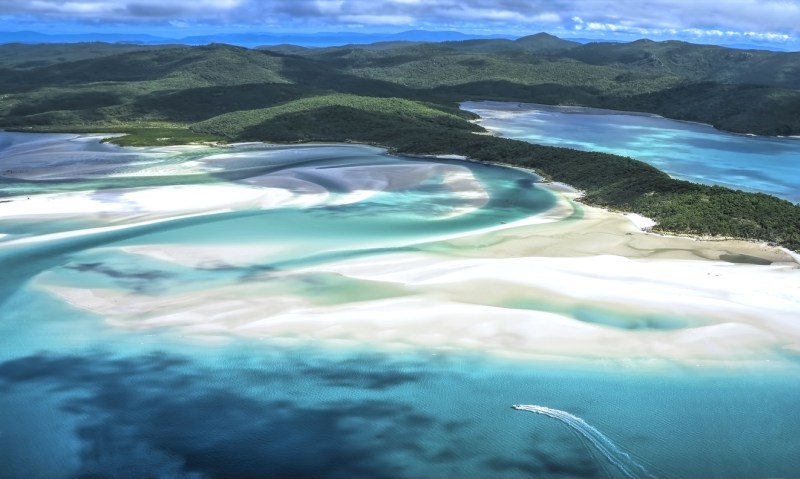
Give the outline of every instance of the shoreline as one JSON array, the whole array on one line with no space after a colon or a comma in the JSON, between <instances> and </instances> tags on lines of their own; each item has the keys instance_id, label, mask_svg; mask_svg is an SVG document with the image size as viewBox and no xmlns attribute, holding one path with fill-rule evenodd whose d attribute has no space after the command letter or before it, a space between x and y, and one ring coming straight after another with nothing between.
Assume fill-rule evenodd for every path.
<instances>
[{"instance_id":1,"label":"shoreline","mask_svg":"<svg viewBox=\"0 0 800 479\"><path fill-rule=\"evenodd\" d=\"M594 204L584 200L585 192L566 183L552 180L549 176L541 173L534 169L510 163L496 161L488 162L456 154L417 154L395 153L388 147L384 145L361 143L353 143L384 149L388 154L417 159L443 159L470 162L485 165L491 165L520 170L533 175L541 180L536 185L556 185L554 191L568 191L577 195L572 200L584 205L624 216L633 215L653 224L647 228L641 229L644 233L667 238L683 238L695 241L727 243L736 242L751 244L758 247L778 250L790 257L793 262L800 264L800 252L796 252L779 245L757 240L745 238L720 236L701 236L668 231L654 231L650 229L658 225L656 221L633 211L610 208L606 206Z\"/></svg>"},{"instance_id":2,"label":"shoreline","mask_svg":"<svg viewBox=\"0 0 800 479\"><path fill-rule=\"evenodd\" d=\"M507 111L513 113L519 113L538 110L555 112L567 114L604 115L612 115L635 116L665 119L686 124L707 127L719 132L734 135L751 137L765 139L800 139L800 135L762 135L750 132L739 132L717 128L712 124L689 120L678 119L665 116L655 113L627 110L616 110L604 108L589 107L574 105L551 105L539 103L508 101L484 100L468 100L459 102L459 108L465 103L476 103L474 104L486 103L505 104L512 103L520 108L517 109L505 109L500 111ZM482 118L478 118L470 121L479 124ZM464 110L473 113L476 113L470 110ZM534 107L526 109L526 106ZM580 111L569 111L571 109Z\"/></svg>"},{"instance_id":3,"label":"shoreline","mask_svg":"<svg viewBox=\"0 0 800 479\"><path fill-rule=\"evenodd\" d=\"M654 224L642 231L648 234L672 238L686 238L695 241L724 243L729 242L739 242L751 244L760 247L778 250L790 257L792 261L800 264L800 253L772 243L745 238L718 236L701 236L671 231L651 231L658 223L633 211L612 208L602 205L597 205L583 200L584 192L566 183L556 181L534 169L510 163L497 161L484 161L456 154L420 154L398 153L391 147L374 143L344 142L330 142L310 141L312 142L294 143L245 142L225 144L229 148L254 146L275 147L281 147L348 146L357 146L380 149L388 155L413 159L441 159L470 162L486 165L486 164L516 169L533 175L540 179L539 185L552 184L565 188L576 195L572 200L591 207L622 215L633 215L640 216ZM51 134L59 134L80 135L82 139L102 143L105 133L74 133L60 132ZM207 144L189 143L191 144L162 146L171 150L206 148L213 148L218 146ZM137 147L121 146L120 149L129 148L135 150L149 147ZM113 136L119 133L106 133ZM29 132L36 135L38 132Z\"/></svg>"},{"instance_id":4,"label":"shoreline","mask_svg":"<svg viewBox=\"0 0 800 479\"><path fill-rule=\"evenodd\" d=\"M550 180L533 169L501 162L493 162L494 165L516 169L533 174L542 179L542 182L537 184L545 186L552 191L561 193L565 191L573 195L570 199L581 204L604 211L611 214L617 214L627 218L644 234L665 238L683 238L698 242L703 242L723 244L740 243L749 244L761 248L780 251L789 257L800 266L800 254L782 246L766 242L744 238L716 236L702 236L665 231L652 231L653 227L658 225L657 221L632 211L614 209L584 201L585 192L566 183ZM648 227L639 227L638 221L648 223ZM481 161L465 158L464 161L473 161L478 163L487 164ZM632 220L629 216L633 216L637 220Z\"/></svg>"},{"instance_id":5,"label":"shoreline","mask_svg":"<svg viewBox=\"0 0 800 479\"><path fill-rule=\"evenodd\" d=\"M546 256L579 257L598 255L612 255L630 259L661 258L665 260L694 260L719 261L731 264L737 263L719 258L740 255L745 258L750 257L774 264L785 264L800 269L800 256L784 248L762 242L733 238L720 238L706 239L692 236L661 234L639 226L639 222L651 219L632 213L626 213L581 202L581 192L564 183L537 183L560 197L560 208L565 208L564 200L573 206L579 206L582 217L573 224L568 223L568 219L562 212L561 217L567 219L549 225L559 230L557 238L560 242L556 248L547 245L555 240L546 235L555 233L532 231L527 237L528 245L518 243L517 248L521 251L543 254L538 248L546 247ZM486 232L496 237L509 236L519 243L523 242L521 233L507 228ZM599 246L591 247L594 239Z\"/></svg>"},{"instance_id":6,"label":"shoreline","mask_svg":"<svg viewBox=\"0 0 800 479\"><path fill-rule=\"evenodd\" d=\"M640 159L634 152L616 152L614 148L608 147L606 151L599 151L593 148L603 148L599 142L582 148L580 140L575 143L552 142L548 143L504 133L502 127L489 126L484 123L494 121L503 124L507 117L501 113L515 114L529 112L552 112L565 115L578 114L589 116L602 116L612 114L616 111L590 107L551 106L542 104L513 102L520 107L516 109L503 109L507 102L486 101L459 102L460 109L479 116L470 122L486 129L486 134L501 139L520 141L541 147L575 150L587 153L600 153L627 157L635 161L646 164L657 169L675 181L685 181L696 185L711 186L719 186L731 191L741 191L754 194L763 194L789 202L796 206L800 206L800 198L796 198L785 190L779 190L740 185L731 178L712 180L683 171L679 168L669 171L662 169L666 164L661 165L656 162ZM792 140L800 137L760 135L719 130L708 124L685 120L674 119L657 115L652 115L639 112L620 111L620 116L636 116L660 119L683 124L698 125L712 129L717 133L749 138L762 141L779 141ZM477 105L485 102L495 107L482 109L478 106L471 109L463 109L466 103ZM477 115L486 111L487 117ZM569 110L576 108L582 109L578 112ZM515 129L511 128L508 133L514 133ZM531 106L524 110L523 105ZM500 113L492 117L491 113Z\"/></svg>"}]
</instances>

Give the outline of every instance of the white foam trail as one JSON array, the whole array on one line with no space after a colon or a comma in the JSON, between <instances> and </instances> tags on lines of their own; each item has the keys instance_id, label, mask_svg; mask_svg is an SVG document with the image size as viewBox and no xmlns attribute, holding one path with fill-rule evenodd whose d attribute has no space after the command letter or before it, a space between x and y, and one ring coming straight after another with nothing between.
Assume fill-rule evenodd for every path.
<instances>
[{"instance_id":1,"label":"white foam trail","mask_svg":"<svg viewBox=\"0 0 800 479\"><path fill-rule=\"evenodd\" d=\"M636 479L644 477L651 478L656 478L647 471L645 467L637 462L621 449L609 438L601 432L580 418L565 411L537 405L513 405L512 407L517 410L527 411L547 416L560 421L578 433L586 439L611 463L626 476L632 479Z\"/></svg>"}]
</instances>

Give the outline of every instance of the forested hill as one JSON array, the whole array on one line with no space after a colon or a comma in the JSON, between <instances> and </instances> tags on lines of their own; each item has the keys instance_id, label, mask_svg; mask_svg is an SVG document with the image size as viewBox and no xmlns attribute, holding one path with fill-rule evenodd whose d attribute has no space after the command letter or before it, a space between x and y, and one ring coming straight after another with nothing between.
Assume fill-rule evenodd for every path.
<instances>
[{"instance_id":1,"label":"forested hill","mask_svg":"<svg viewBox=\"0 0 800 479\"><path fill-rule=\"evenodd\" d=\"M197 140L352 141L379 144L404 153L453 153L484 161L499 161L535 168L540 173L583 189L590 203L637 212L655 219L661 231L758 239L800 250L800 206L769 196L677 181L647 164L618 156L547 147L483 135L470 114L457 109L457 102L473 98L590 106L660 113L673 118L706 122L728 130L766 134L800 134L800 87L797 74L798 54L735 50L674 42L582 45L541 34L514 40L477 40L437 43L400 42L313 49L283 46L266 49L248 49L226 45L150 47L95 45L0 46L0 127L41 130L129 132L133 134L113 141L129 145L182 143Z\"/></svg>"},{"instance_id":2,"label":"forested hill","mask_svg":"<svg viewBox=\"0 0 800 479\"><path fill-rule=\"evenodd\" d=\"M432 44L347 46L334 48L296 50L292 53L331 65L347 73L409 87L426 94L434 93L443 100L486 99L574 105L656 113L670 118L708 123L725 130L768 135L788 135L800 133L800 53L785 53L755 50L743 50L673 41L661 42L642 40L629 43L592 43L583 45L544 34L538 34L516 40L478 40Z\"/></svg>"},{"instance_id":3,"label":"forested hill","mask_svg":"<svg viewBox=\"0 0 800 479\"><path fill-rule=\"evenodd\" d=\"M150 47L106 44L0 45L0 126L128 123L133 122L195 122L240 109L264 108L315 94L345 93L426 101L450 106L467 99L507 100L551 104L577 105L656 113L671 118L702 122L735 132L775 135L800 134L800 54L736 49L676 42L591 43L583 45L542 33L514 40L492 39L435 43L395 42L322 48L304 48L285 45L254 50L223 45Z\"/></svg>"}]
</instances>

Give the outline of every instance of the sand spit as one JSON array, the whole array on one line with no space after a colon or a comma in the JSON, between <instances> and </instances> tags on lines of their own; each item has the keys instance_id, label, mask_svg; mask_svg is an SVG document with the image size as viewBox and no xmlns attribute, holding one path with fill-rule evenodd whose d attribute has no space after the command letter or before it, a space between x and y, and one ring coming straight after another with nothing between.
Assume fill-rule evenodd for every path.
<instances>
[{"instance_id":1,"label":"sand spit","mask_svg":"<svg viewBox=\"0 0 800 479\"><path fill-rule=\"evenodd\" d=\"M440 248L456 255L482 257L577 257L601 255L610 255L636 259L693 260L713 260L739 262L772 263L800 263L795 254L779 247L741 240L702 240L688 237L670 236L651 233L642 229L651 227L652 220L636 215L618 213L574 202L580 192L555 184L542 185L558 195L559 200L554 209L550 210L553 219L559 218L564 220L525 225L515 228L503 228L473 236L467 236L449 241Z\"/></svg>"}]
</instances>

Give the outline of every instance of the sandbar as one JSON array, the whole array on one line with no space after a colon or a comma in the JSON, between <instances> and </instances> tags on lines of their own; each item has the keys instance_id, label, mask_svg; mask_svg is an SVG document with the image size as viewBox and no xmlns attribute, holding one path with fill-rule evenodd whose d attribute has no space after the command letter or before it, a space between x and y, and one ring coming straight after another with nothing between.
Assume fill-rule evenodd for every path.
<instances>
[{"instance_id":1,"label":"sandbar","mask_svg":"<svg viewBox=\"0 0 800 479\"><path fill-rule=\"evenodd\" d=\"M569 205L577 218L548 222L514 225L429 243L416 252L387 253L281 271L247 282L180 294L147 295L112 289L87 290L41 283L44 288L76 306L94 312L116 326L133 329L166 328L199 338L243 335L256 338L327 341L451 351L464 349L488 354L540 360L605 360L628 364L720 365L730 367L795 360L800 354L800 324L795 317L800 308L800 266L782 249L740 241L705 241L643 233L627 216L571 202L570 193L563 193L560 209ZM261 256L257 246L245 251L223 246L179 252L152 245L126 251L183 263L218 261L245 265ZM331 280L358 281L364 289L391 287L403 293L365 300L322 301L306 289L278 288L276 284L311 284L320 274ZM772 264L725 261L732 255L755 256Z\"/></svg>"}]
</instances>

